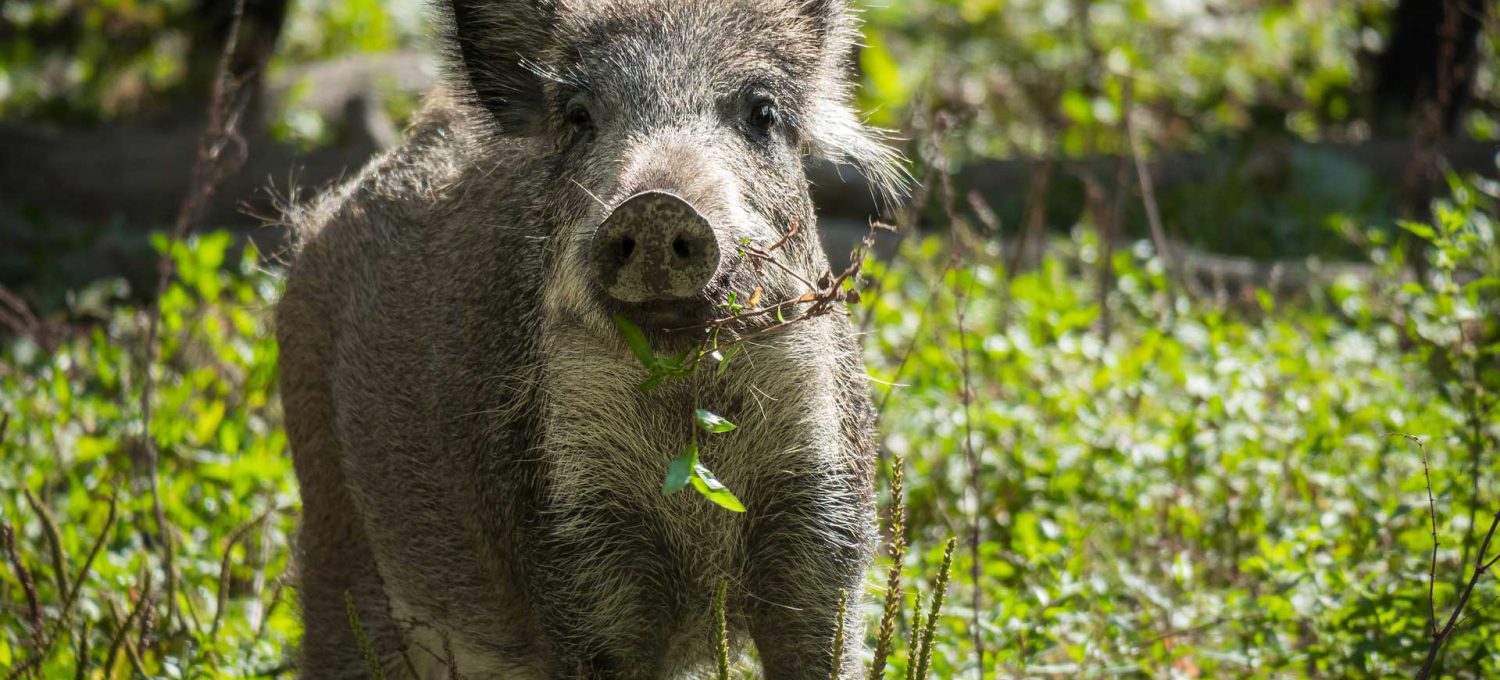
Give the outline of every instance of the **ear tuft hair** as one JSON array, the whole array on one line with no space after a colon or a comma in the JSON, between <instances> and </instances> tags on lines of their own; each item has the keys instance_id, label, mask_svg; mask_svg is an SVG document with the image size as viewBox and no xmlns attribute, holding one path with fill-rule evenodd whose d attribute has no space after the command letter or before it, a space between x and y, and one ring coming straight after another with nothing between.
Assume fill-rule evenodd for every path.
<instances>
[{"instance_id":1,"label":"ear tuft hair","mask_svg":"<svg viewBox=\"0 0 1500 680\"><path fill-rule=\"evenodd\" d=\"M556 0L449 0L439 4L446 62L455 81L454 89L491 114L500 134L526 135L535 133L545 114L543 77L536 65L550 46L558 8Z\"/></svg>"},{"instance_id":2,"label":"ear tuft hair","mask_svg":"<svg viewBox=\"0 0 1500 680\"><path fill-rule=\"evenodd\" d=\"M823 111L817 111L809 122L810 141L814 155L834 163L853 166L865 177L877 202L883 209L897 204L909 196L914 179L907 169L907 160L901 152L889 143L894 139L888 131L865 125L852 108L841 103L826 102Z\"/></svg>"}]
</instances>

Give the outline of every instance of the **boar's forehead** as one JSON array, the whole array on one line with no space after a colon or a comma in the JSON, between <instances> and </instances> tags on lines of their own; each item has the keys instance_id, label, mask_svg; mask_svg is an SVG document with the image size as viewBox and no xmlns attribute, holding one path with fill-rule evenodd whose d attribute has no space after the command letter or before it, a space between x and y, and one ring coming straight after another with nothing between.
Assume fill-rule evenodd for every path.
<instances>
[{"instance_id":1,"label":"boar's forehead","mask_svg":"<svg viewBox=\"0 0 1500 680\"><path fill-rule=\"evenodd\" d=\"M594 96L623 107L669 105L673 108L698 108L715 103L751 84L790 101L803 98L802 88L812 81L819 57L817 41L797 12L784 9L776 0L742 3L724 0L702 2L660 2L608 3L573 27L559 71Z\"/></svg>"}]
</instances>

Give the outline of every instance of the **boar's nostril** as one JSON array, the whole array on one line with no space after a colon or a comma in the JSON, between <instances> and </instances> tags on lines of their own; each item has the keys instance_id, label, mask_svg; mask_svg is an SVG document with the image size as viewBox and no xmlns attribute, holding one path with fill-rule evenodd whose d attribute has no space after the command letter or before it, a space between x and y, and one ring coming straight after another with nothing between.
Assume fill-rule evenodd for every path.
<instances>
[{"instance_id":1,"label":"boar's nostril","mask_svg":"<svg viewBox=\"0 0 1500 680\"><path fill-rule=\"evenodd\" d=\"M672 244L672 248L675 255L680 259L688 259L691 255L691 248L689 242L683 237L679 235L674 240Z\"/></svg>"},{"instance_id":2,"label":"boar's nostril","mask_svg":"<svg viewBox=\"0 0 1500 680\"><path fill-rule=\"evenodd\" d=\"M628 237L624 237L619 243L619 258L622 263L628 261L635 250L636 244L635 239Z\"/></svg>"}]
</instances>

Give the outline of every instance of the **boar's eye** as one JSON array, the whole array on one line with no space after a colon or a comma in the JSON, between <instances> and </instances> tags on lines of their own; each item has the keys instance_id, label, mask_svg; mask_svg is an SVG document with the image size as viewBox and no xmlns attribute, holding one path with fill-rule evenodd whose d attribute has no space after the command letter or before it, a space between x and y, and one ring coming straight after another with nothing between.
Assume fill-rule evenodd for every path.
<instances>
[{"instance_id":1,"label":"boar's eye","mask_svg":"<svg viewBox=\"0 0 1500 680\"><path fill-rule=\"evenodd\" d=\"M761 132L769 131L779 120L779 115L773 101L769 99L764 98L755 100L751 105L748 120L752 128Z\"/></svg>"},{"instance_id":2,"label":"boar's eye","mask_svg":"<svg viewBox=\"0 0 1500 680\"><path fill-rule=\"evenodd\" d=\"M594 125L592 116L587 107L580 103L575 102L569 105L565 113L564 118L566 123L575 130L579 132L588 132L592 130Z\"/></svg>"}]
</instances>

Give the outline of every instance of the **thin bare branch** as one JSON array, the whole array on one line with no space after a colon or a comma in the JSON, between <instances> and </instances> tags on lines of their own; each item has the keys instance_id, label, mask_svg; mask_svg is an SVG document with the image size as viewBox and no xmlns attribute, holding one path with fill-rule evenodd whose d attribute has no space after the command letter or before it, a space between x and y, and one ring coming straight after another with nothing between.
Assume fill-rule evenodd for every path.
<instances>
[{"instance_id":1,"label":"thin bare branch","mask_svg":"<svg viewBox=\"0 0 1500 680\"><path fill-rule=\"evenodd\" d=\"M152 497L154 517L167 580L165 596L169 623L176 619L177 571L172 537L161 500L159 454L151 430L153 380L152 367L155 363L161 315L161 300L166 293L174 272L173 251L177 244L185 240L206 209L218 185L240 168L246 158L246 144L239 132L240 120L249 102L249 89L230 74L230 62L235 51L244 8L244 0L236 0L228 35L218 62L209 105L207 127L200 137L189 190L182 199L168 246L158 260L156 294L150 307L142 368L143 382L139 404L142 426L141 442L145 452L149 489Z\"/></svg>"},{"instance_id":2,"label":"thin bare branch","mask_svg":"<svg viewBox=\"0 0 1500 680\"><path fill-rule=\"evenodd\" d=\"M967 289L960 292L955 284L956 305L956 316L961 363L962 381L961 402L964 414L964 446L969 475L967 481L973 509L970 519L969 535L972 621L971 626L971 638L982 680L986 654L980 621L984 610L982 606L981 567L980 553L984 512L982 501L981 464L974 447L972 422L973 418L973 395L972 371L968 343L967 310L973 298L973 288L978 276L971 267Z\"/></svg>"},{"instance_id":3,"label":"thin bare branch","mask_svg":"<svg viewBox=\"0 0 1500 680\"><path fill-rule=\"evenodd\" d=\"M33 576L24 564L16 550L15 543L15 535L12 525L0 519L0 538L3 542L7 557L14 574L19 582L27 602L27 621L32 630L33 645L39 653L43 645L44 628L40 605Z\"/></svg>"},{"instance_id":4,"label":"thin bare branch","mask_svg":"<svg viewBox=\"0 0 1500 680\"><path fill-rule=\"evenodd\" d=\"M1439 548L1435 503L1432 487L1428 457L1424 442L1418 437L1402 433L1394 433L1390 436L1401 437L1416 444L1420 452L1427 495L1429 504L1428 511L1430 522L1431 537L1433 542L1430 558L1428 583L1429 587L1428 598L1429 609L1428 616L1428 633L1430 637L1436 637L1438 632L1436 626L1437 617L1435 602L1436 565Z\"/></svg>"},{"instance_id":5,"label":"thin bare branch","mask_svg":"<svg viewBox=\"0 0 1500 680\"><path fill-rule=\"evenodd\" d=\"M1461 594L1445 626L1434 635L1424 662L1417 676L1417 680L1425 680L1430 677L1440 653L1445 644L1455 630L1462 614L1476 586L1491 566L1495 563L1495 559L1486 560L1495 533L1500 524L1500 511L1496 511L1478 554L1472 574Z\"/></svg>"},{"instance_id":6,"label":"thin bare branch","mask_svg":"<svg viewBox=\"0 0 1500 680\"><path fill-rule=\"evenodd\" d=\"M68 576L70 571L62 550L60 533L54 519L44 503L27 487L23 487L23 494L28 504L37 515L42 523L44 534L47 538L52 564L54 580L59 593L66 593L68 586Z\"/></svg>"},{"instance_id":7,"label":"thin bare branch","mask_svg":"<svg viewBox=\"0 0 1500 680\"><path fill-rule=\"evenodd\" d=\"M250 532L264 523L278 508L272 506L250 520L243 523L231 532L227 540L221 560L214 614L209 629L209 636L213 637L218 633L227 603L232 571L232 555L234 546L242 541Z\"/></svg>"},{"instance_id":8,"label":"thin bare branch","mask_svg":"<svg viewBox=\"0 0 1500 680\"><path fill-rule=\"evenodd\" d=\"M118 517L118 497L111 495L109 508L104 526L95 540L83 564L74 578L70 587L65 596L54 627L54 639L66 625L72 608L76 601L82 586L89 578L94 562L113 531Z\"/></svg>"},{"instance_id":9,"label":"thin bare branch","mask_svg":"<svg viewBox=\"0 0 1500 680\"><path fill-rule=\"evenodd\" d=\"M103 669L106 677L112 677L114 665L120 649L128 643L128 635L132 622L139 617L151 597L151 588L150 571L146 569L143 573L143 583L141 591L127 616L122 621L119 617L112 600L105 600L117 627L110 644Z\"/></svg>"}]
</instances>

